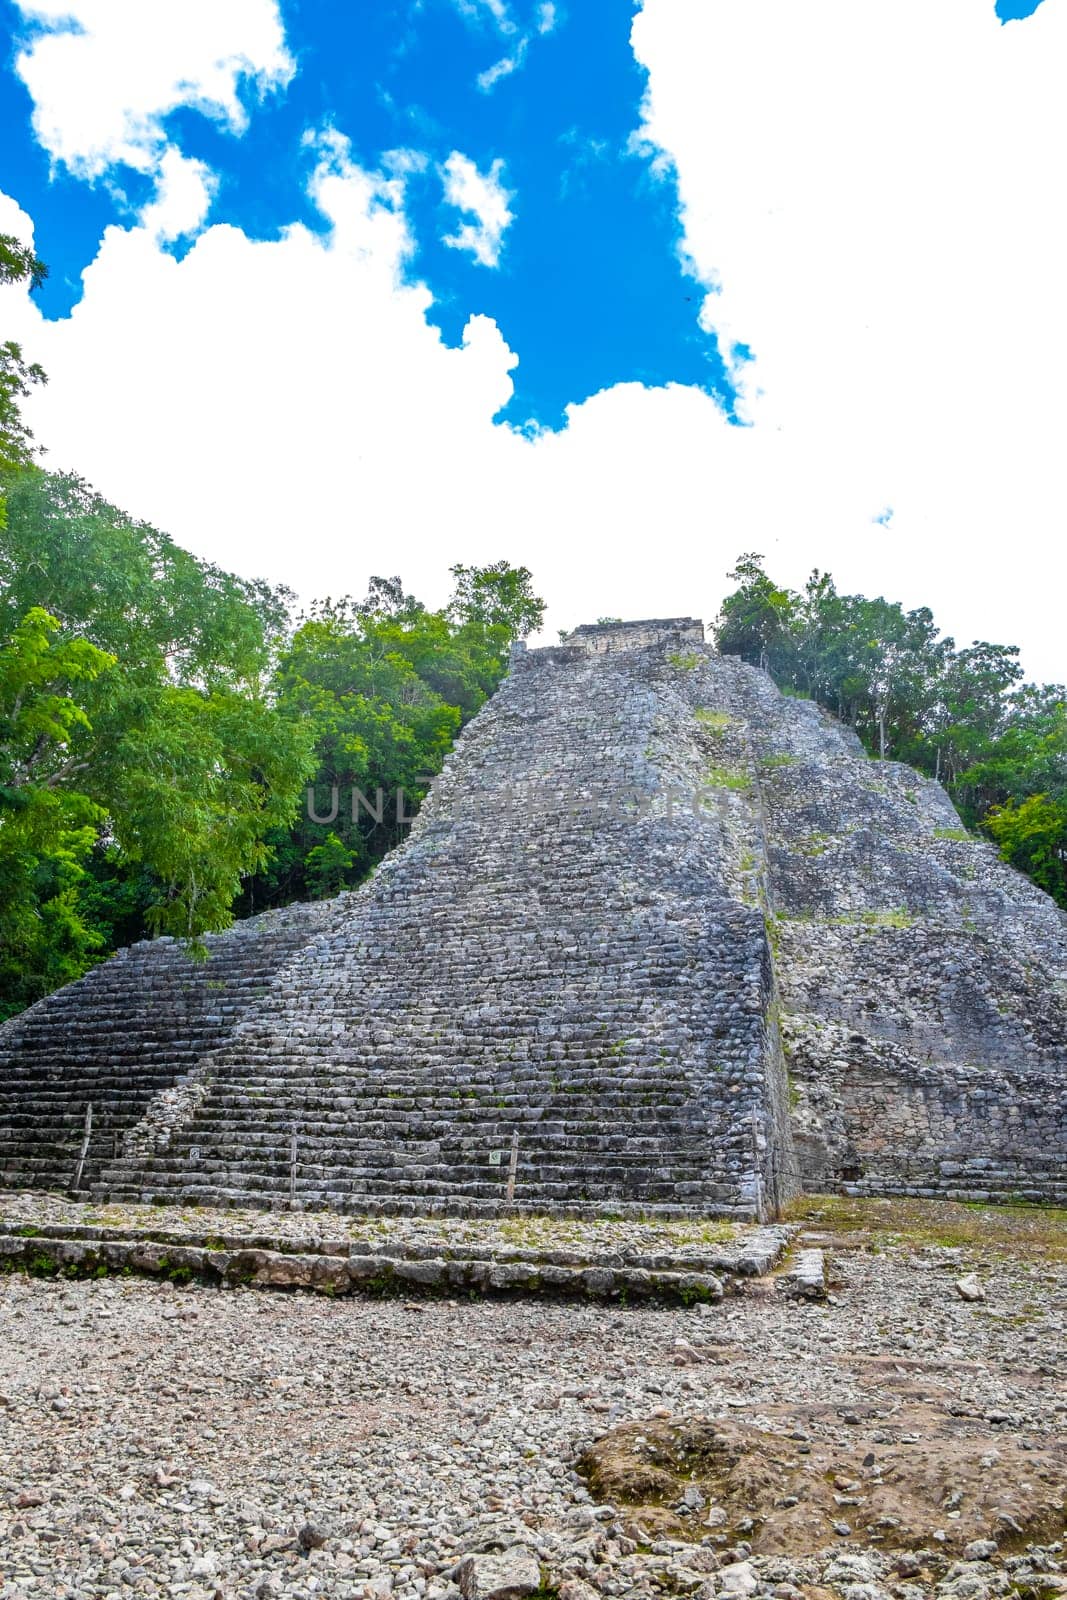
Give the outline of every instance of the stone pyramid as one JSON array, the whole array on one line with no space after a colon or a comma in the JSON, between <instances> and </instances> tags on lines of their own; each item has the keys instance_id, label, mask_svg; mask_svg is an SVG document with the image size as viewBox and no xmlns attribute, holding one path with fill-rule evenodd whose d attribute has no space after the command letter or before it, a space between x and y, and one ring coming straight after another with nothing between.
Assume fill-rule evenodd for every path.
<instances>
[{"instance_id":1,"label":"stone pyramid","mask_svg":"<svg viewBox=\"0 0 1067 1600\"><path fill-rule=\"evenodd\" d=\"M801 1186L866 1193L1067 1200L1067 916L985 845L968 838L943 790L906 767L867 760L855 737L809 702L783 697L766 675L711 650L698 622L688 618L579 628L560 647L515 651L508 679L460 738L404 843L356 893L255 918L210 941L211 960L198 966L167 939L134 946L0 1029L0 1180L170 1202L468 1210L502 1205L769 1216Z\"/></svg>"}]
</instances>

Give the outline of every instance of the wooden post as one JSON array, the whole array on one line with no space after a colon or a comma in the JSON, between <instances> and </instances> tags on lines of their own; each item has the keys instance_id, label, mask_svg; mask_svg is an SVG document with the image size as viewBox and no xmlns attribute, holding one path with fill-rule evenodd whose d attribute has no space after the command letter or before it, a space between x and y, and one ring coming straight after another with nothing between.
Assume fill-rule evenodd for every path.
<instances>
[{"instance_id":1,"label":"wooden post","mask_svg":"<svg viewBox=\"0 0 1067 1600\"><path fill-rule=\"evenodd\" d=\"M762 1223L766 1221L764 1202L762 1179L760 1168L760 1151L759 1147L760 1133L759 1119L755 1105L752 1110L753 1153L754 1165L755 1203L756 1221Z\"/></svg>"},{"instance_id":2,"label":"wooden post","mask_svg":"<svg viewBox=\"0 0 1067 1600\"><path fill-rule=\"evenodd\" d=\"M80 1190L84 1167L90 1143L92 1127L92 1105L90 1101L86 1107L83 1137L78 1161L73 1180L72 1187L75 1191Z\"/></svg>"},{"instance_id":3,"label":"wooden post","mask_svg":"<svg viewBox=\"0 0 1067 1600\"><path fill-rule=\"evenodd\" d=\"M506 1203L510 1205L514 1202L518 1157L519 1136L516 1130L512 1136L508 1174L506 1189Z\"/></svg>"},{"instance_id":4,"label":"wooden post","mask_svg":"<svg viewBox=\"0 0 1067 1600\"><path fill-rule=\"evenodd\" d=\"M291 1130L290 1149L290 1181L289 1210L296 1210L297 1162L298 1134L295 1125Z\"/></svg>"}]
</instances>

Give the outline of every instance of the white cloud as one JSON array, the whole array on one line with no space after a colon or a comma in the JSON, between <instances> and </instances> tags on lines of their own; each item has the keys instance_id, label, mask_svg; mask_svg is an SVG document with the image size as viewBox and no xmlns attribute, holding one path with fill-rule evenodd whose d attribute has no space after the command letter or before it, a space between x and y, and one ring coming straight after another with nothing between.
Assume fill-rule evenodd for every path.
<instances>
[{"instance_id":1,"label":"white cloud","mask_svg":"<svg viewBox=\"0 0 1067 1600\"><path fill-rule=\"evenodd\" d=\"M722 284L708 309L756 352L745 380L750 427L730 427L709 397L691 387L618 385L571 409L566 429L528 439L492 421L510 394L515 357L490 319L471 317L461 349L448 349L427 319L429 291L406 280L411 258L401 168L384 177L355 167L342 141L324 147L312 191L333 226L324 239L294 225L278 240L253 242L233 227L208 227L180 263L161 249L146 226L108 229L71 317L47 323L20 288L0 289L0 330L46 366L52 382L29 402L29 419L55 467L76 466L112 498L222 564L290 583L305 596L361 590L370 571L397 571L432 604L446 596L448 564L506 558L529 565L551 602L550 630L603 615L712 614L737 552L760 548L786 582L801 582L811 565L831 566L844 586L927 604L965 642L978 635L1020 643L1032 674L1063 678L1065 338L1060 157L1067 133L1056 69L1067 44L1067 11L1050 5L1008 30L970 0L876 0L797 9L795 1L647 0L634 39L651 76L646 132L678 165L693 272Z\"/></svg>"},{"instance_id":2,"label":"white cloud","mask_svg":"<svg viewBox=\"0 0 1067 1600\"><path fill-rule=\"evenodd\" d=\"M178 149L172 146L164 151L159 162L156 196L141 212L141 225L160 240L170 241L198 231L206 219L217 185L217 179L205 163L182 155Z\"/></svg>"},{"instance_id":3,"label":"white cloud","mask_svg":"<svg viewBox=\"0 0 1067 1600\"><path fill-rule=\"evenodd\" d=\"M711 293L704 314L726 341L744 340L756 359L738 370L753 437L732 440L732 454L757 457L761 476L747 485L752 506L768 507L770 475L787 489L778 519L763 518L753 537L795 581L816 560L852 585L895 590L914 603L927 600L958 633L1014 637L1045 671L1067 675L1067 660L1052 648L1065 565L1063 459L1067 244L1060 155L1067 141L1061 65L1067 45L1067 10L1050 4L1010 30L1000 27L991 0L884 0L863 6L830 0L813 9L784 0L693 5L687 0L647 0L634 25L634 49L650 75L643 135L675 165L683 204L684 250ZM720 485L709 506L747 524L746 508L723 503ZM863 525L892 504L892 531Z\"/></svg>"},{"instance_id":4,"label":"white cloud","mask_svg":"<svg viewBox=\"0 0 1067 1600\"><path fill-rule=\"evenodd\" d=\"M444 237L445 244L472 254L483 266L496 267L499 263L503 235L513 219L508 203L513 197L501 182L504 166L502 159L495 160L487 173L481 173L471 159L453 150L441 170L446 202L458 210L474 217L475 221L462 223L456 232Z\"/></svg>"},{"instance_id":5,"label":"white cloud","mask_svg":"<svg viewBox=\"0 0 1067 1600\"><path fill-rule=\"evenodd\" d=\"M247 81L260 96L289 82L295 68L287 52L277 0L83 0L15 0L25 20L41 30L16 57L16 69L34 101L33 125L36 137L53 158L80 175L94 179L120 163L144 172L155 169L167 145L163 118L178 107L193 107L240 133L247 120L237 89Z\"/></svg>"},{"instance_id":6,"label":"white cloud","mask_svg":"<svg viewBox=\"0 0 1067 1600\"><path fill-rule=\"evenodd\" d=\"M455 7L467 20L480 24L488 20L505 36L517 32L517 25L512 17L506 0L453 0Z\"/></svg>"},{"instance_id":7,"label":"white cloud","mask_svg":"<svg viewBox=\"0 0 1067 1600\"><path fill-rule=\"evenodd\" d=\"M529 26L521 32L506 7L496 0L457 0L461 12L472 19L480 19L483 13L479 5L488 7L502 35L506 37L518 36L507 54L497 60L476 76L476 85L481 92L488 94L502 81L520 70L525 63L532 39L536 36L547 36L554 31L560 18L554 0L544 0L536 6Z\"/></svg>"},{"instance_id":8,"label":"white cloud","mask_svg":"<svg viewBox=\"0 0 1067 1600\"><path fill-rule=\"evenodd\" d=\"M484 93L489 93L498 82L516 72L523 65L528 49L528 38L523 37L512 54L499 59L477 76L476 82L479 89Z\"/></svg>"}]
</instances>

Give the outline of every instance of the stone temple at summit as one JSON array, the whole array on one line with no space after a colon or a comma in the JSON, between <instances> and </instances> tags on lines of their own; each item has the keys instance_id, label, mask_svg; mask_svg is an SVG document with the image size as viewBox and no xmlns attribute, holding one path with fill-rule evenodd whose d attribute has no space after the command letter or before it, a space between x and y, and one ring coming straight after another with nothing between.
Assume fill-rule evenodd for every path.
<instances>
[{"instance_id":1,"label":"stone temple at summit","mask_svg":"<svg viewBox=\"0 0 1067 1600\"><path fill-rule=\"evenodd\" d=\"M210 960L193 962L181 944L163 938L131 947L0 1028L0 1183L81 1191L98 1197L345 1209L554 1207L768 1217L798 1190L1067 1202L1067 915L965 830L942 788L905 766L868 759L854 736L810 702L782 696L768 676L707 646L701 624L686 618L578 628L561 646L514 651L509 677L463 733L404 842L359 891L254 917L209 940Z\"/></svg>"}]
</instances>

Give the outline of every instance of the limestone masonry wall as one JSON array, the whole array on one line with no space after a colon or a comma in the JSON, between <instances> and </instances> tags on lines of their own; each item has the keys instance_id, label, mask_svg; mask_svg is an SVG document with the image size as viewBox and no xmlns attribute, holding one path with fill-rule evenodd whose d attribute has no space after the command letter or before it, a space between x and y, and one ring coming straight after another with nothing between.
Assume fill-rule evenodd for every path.
<instances>
[{"instance_id":1,"label":"limestone masonry wall","mask_svg":"<svg viewBox=\"0 0 1067 1600\"><path fill-rule=\"evenodd\" d=\"M681 618L579 628L559 647L513 651L511 675L458 741L406 841L358 892L255 919L211 940L211 960L198 967L170 940L133 947L0 1030L0 1182L67 1187L76 1168L86 1103L95 1121L84 1179L101 1196L304 1205L475 1208L506 1203L513 1150L516 1204L685 1209L766 1216L799 1185L860 1192L1067 1200L1067 920L1044 894L965 834L943 790L906 768L867 760L854 737L810 703L783 697L765 675L710 650L698 621Z\"/></svg>"}]
</instances>

